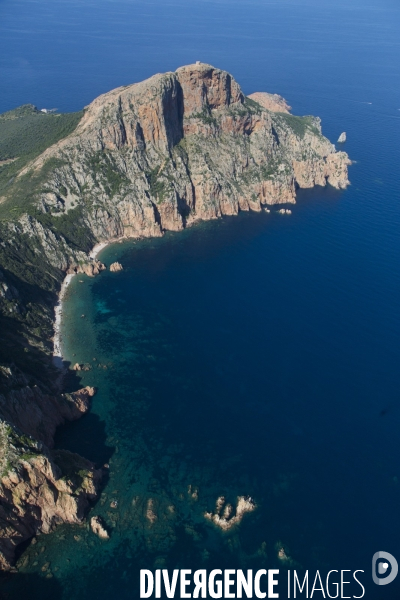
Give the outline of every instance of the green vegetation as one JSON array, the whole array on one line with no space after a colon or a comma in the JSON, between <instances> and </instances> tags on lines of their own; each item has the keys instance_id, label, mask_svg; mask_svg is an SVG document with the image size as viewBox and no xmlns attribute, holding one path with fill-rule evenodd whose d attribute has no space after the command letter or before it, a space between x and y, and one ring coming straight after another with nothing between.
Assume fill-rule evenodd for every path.
<instances>
[{"instance_id":1,"label":"green vegetation","mask_svg":"<svg viewBox=\"0 0 400 600\"><path fill-rule=\"evenodd\" d=\"M123 185L129 183L129 181L125 174L118 170L118 168L110 152L102 151L98 151L90 156L87 166L89 171L98 182L102 184L107 194L111 197L120 192Z\"/></svg>"},{"instance_id":2,"label":"green vegetation","mask_svg":"<svg viewBox=\"0 0 400 600\"><path fill-rule=\"evenodd\" d=\"M50 158L37 170L29 170L22 176L18 176L21 170L50 146L71 133L76 127L83 113L58 114L44 114L30 104L0 115L0 267L7 285L15 287L19 293L14 297L0 297L0 329L1 333L0 362L5 364L13 362L35 383L51 380L53 369L46 356L51 350L52 323L55 294L63 277L62 272L51 264L43 255L43 249L39 236L31 236L9 227L8 222L17 220L24 213L33 217L58 238L62 235L71 247L87 250L94 244L84 223L81 209L77 207L66 214L53 215L39 212L34 203L38 191L48 192L47 183L53 172L65 168L68 164L65 160ZM109 181L111 192L115 187L115 182ZM66 194L68 190L60 188L60 195Z\"/></svg>"},{"instance_id":3,"label":"green vegetation","mask_svg":"<svg viewBox=\"0 0 400 600\"><path fill-rule=\"evenodd\" d=\"M171 184L174 180L174 178L170 171L171 163L170 159L167 159L163 164L157 166L149 172L146 173L146 177L150 188L150 193L153 198L155 198L158 204L162 203L169 195L172 190ZM177 146L174 148L178 155L185 156L187 152L182 148Z\"/></svg>"},{"instance_id":4,"label":"green vegetation","mask_svg":"<svg viewBox=\"0 0 400 600\"><path fill-rule=\"evenodd\" d=\"M82 206L78 206L59 216L55 216L48 213L43 213L37 210L31 210L30 214L36 218L42 225L53 232L57 236L62 235L73 249L89 252L95 243L94 239L88 228L84 223Z\"/></svg>"},{"instance_id":5,"label":"green vegetation","mask_svg":"<svg viewBox=\"0 0 400 600\"><path fill-rule=\"evenodd\" d=\"M0 477L5 476L11 469L15 467L20 460L29 460L40 455L39 444L34 440L28 436L22 433L7 422L3 421L0 424Z\"/></svg>"},{"instance_id":6,"label":"green vegetation","mask_svg":"<svg viewBox=\"0 0 400 600\"><path fill-rule=\"evenodd\" d=\"M16 219L25 212L28 212L38 191L47 191L43 187L51 172L61 167L66 164L63 160L51 158L46 161L41 169L37 171L31 170L19 177L16 177L17 171L11 179L8 179L10 169L5 172L0 172L0 220ZM19 161L16 161L8 166L17 169Z\"/></svg>"},{"instance_id":7,"label":"green vegetation","mask_svg":"<svg viewBox=\"0 0 400 600\"><path fill-rule=\"evenodd\" d=\"M14 110L0 115L0 161L20 157L38 155L51 145L70 134L76 127L84 112L57 114L46 114L39 111L32 105L24 105Z\"/></svg>"},{"instance_id":8,"label":"green vegetation","mask_svg":"<svg viewBox=\"0 0 400 600\"><path fill-rule=\"evenodd\" d=\"M250 98L246 96L244 102L245 105L249 108L255 111L261 112L263 109L259 103Z\"/></svg>"},{"instance_id":9,"label":"green vegetation","mask_svg":"<svg viewBox=\"0 0 400 600\"><path fill-rule=\"evenodd\" d=\"M310 116L306 116L302 117L284 113L274 113L273 117L276 122L277 119L279 123L290 127L295 134L302 139L307 131L308 130L315 135L321 136L319 131L315 125L314 117Z\"/></svg>"},{"instance_id":10,"label":"green vegetation","mask_svg":"<svg viewBox=\"0 0 400 600\"><path fill-rule=\"evenodd\" d=\"M167 185L165 180L159 178L160 166L157 166L151 171L146 174L147 179L150 187L150 192L153 197L156 198L157 202L160 203L164 200L166 193L167 189Z\"/></svg>"},{"instance_id":11,"label":"green vegetation","mask_svg":"<svg viewBox=\"0 0 400 600\"><path fill-rule=\"evenodd\" d=\"M55 160L47 162L39 173L28 174L16 180L16 176L26 164L38 156L47 148L72 133L83 115L83 111L75 113L55 114L46 114L39 111L32 105L24 105L14 110L0 115L0 219L13 218L19 216L30 202L34 189L37 189L41 182L56 165ZM5 201L12 191L12 202Z\"/></svg>"},{"instance_id":12,"label":"green vegetation","mask_svg":"<svg viewBox=\"0 0 400 600\"><path fill-rule=\"evenodd\" d=\"M86 460L79 455L62 449L53 451L54 461L61 470L63 479L71 481L75 487L77 492L82 485L88 475L88 464Z\"/></svg>"},{"instance_id":13,"label":"green vegetation","mask_svg":"<svg viewBox=\"0 0 400 600\"><path fill-rule=\"evenodd\" d=\"M58 278L54 282L57 271L47 264L44 270L42 250L36 238L27 236L29 234L19 234L17 238L10 243L0 245L0 259L1 269L15 275L18 281L17 286L18 288L21 280L33 286L39 286L43 289L53 289L58 282ZM6 238L6 232L0 227L0 237ZM35 302L35 295L30 290L30 299Z\"/></svg>"},{"instance_id":14,"label":"green vegetation","mask_svg":"<svg viewBox=\"0 0 400 600\"><path fill-rule=\"evenodd\" d=\"M252 99L245 97L244 104L247 109L247 111L253 114L261 114L265 109L257 102Z\"/></svg>"},{"instance_id":15,"label":"green vegetation","mask_svg":"<svg viewBox=\"0 0 400 600\"><path fill-rule=\"evenodd\" d=\"M211 111L208 106L204 106L202 111L198 113L195 113L189 117L192 118L197 118L204 122L206 124L213 125L217 125L217 121L215 117L213 116Z\"/></svg>"},{"instance_id":16,"label":"green vegetation","mask_svg":"<svg viewBox=\"0 0 400 600\"><path fill-rule=\"evenodd\" d=\"M33 458L37 457L38 454L33 452L23 452L19 457L20 460L23 460L28 461Z\"/></svg>"}]
</instances>

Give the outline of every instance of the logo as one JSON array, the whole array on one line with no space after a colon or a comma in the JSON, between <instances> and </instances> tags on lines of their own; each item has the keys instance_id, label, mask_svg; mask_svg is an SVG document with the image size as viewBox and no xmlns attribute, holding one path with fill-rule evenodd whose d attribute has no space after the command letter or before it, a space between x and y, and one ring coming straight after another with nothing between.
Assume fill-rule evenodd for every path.
<instances>
[{"instance_id":1,"label":"logo","mask_svg":"<svg viewBox=\"0 0 400 600\"><path fill-rule=\"evenodd\" d=\"M372 559L372 577L375 584L380 585L386 585L392 582L396 577L398 573L398 565L397 561L394 556L387 552L380 551L375 553Z\"/></svg>"}]
</instances>

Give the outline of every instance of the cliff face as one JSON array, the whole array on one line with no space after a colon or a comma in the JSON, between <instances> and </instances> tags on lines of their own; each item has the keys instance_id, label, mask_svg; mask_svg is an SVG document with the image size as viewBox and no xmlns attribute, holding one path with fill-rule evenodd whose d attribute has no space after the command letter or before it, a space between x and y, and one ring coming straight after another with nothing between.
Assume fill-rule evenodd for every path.
<instances>
[{"instance_id":1,"label":"cliff face","mask_svg":"<svg viewBox=\"0 0 400 600\"><path fill-rule=\"evenodd\" d=\"M96 499L102 472L95 469L93 464L76 454L61 450L51 451L56 427L66 421L78 418L88 411L90 399L95 393L94 388L84 388L73 394L46 395L37 385L29 386L26 376L18 371L2 367L1 372L10 389L0 395L0 568L8 569L14 564L16 547L38 533L47 533L60 523L78 523L83 519L90 502Z\"/></svg>"},{"instance_id":2,"label":"cliff face","mask_svg":"<svg viewBox=\"0 0 400 600\"><path fill-rule=\"evenodd\" d=\"M72 132L60 142L60 122L54 116L51 145L44 151L30 139L30 150L37 148L34 160L28 152L23 161L12 153L12 144L0 165L0 443L2 466L0 486L0 566L10 567L16 545L39 531L48 532L58 521L75 522L81 518L90 499L95 497L99 475L92 465L77 455L51 450L55 428L64 421L77 418L88 409L91 389L63 395L57 392L57 374L51 363L54 305L65 272L96 275L104 266L89 259L89 251L95 243L123 236L161 236L165 230L179 230L198 220L236 214L242 210L262 211L262 206L295 202L296 189L329 184L339 189L348 186L347 168L350 162L346 153L337 151L322 134L319 118L292 116L285 100L274 94L256 93L246 98L231 74L202 63L156 75L143 82L119 88L97 98L81 114L60 116ZM10 126L11 119L27 119L38 128L45 117L29 105L1 116L0 120Z\"/></svg>"},{"instance_id":3,"label":"cliff face","mask_svg":"<svg viewBox=\"0 0 400 600\"><path fill-rule=\"evenodd\" d=\"M22 172L20 179L38 177L43 170L48 170L41 189L35 190L34 205L40 213L59 217L73 212L79 218L88 238L103 240L123 235L134 236L160 236L163 230L178 230L196 220L214 218L224 214L235 214L240 210L261 210L262 205L295 201L295 188L330 184L340 189L348 186L347 167L350 161L344 152L336 152L333 145L322 136L319 118L290 116L286 102L276 95L256 94L247 99L231 75L208 65L197 64L180 68L176 72L156 75L146 81L117 89L101 96L87 107L83 117L74 133L46 151Z\"/></svg>"},{"instance_id":4,"label":"cliff face","mask_svg":"<svg viewBox=\"0 0 400 600\"><path fill-rule=\"evenodd\" d=\"M0 417L13 424L24 434L30 436L46 444L49 448L53 447L53 439L57 427L67 421L72 421L78 419L89 410L91 397L95 395L95 389L88 387L69 394L45 393L37 383L29 385L29 381L23 373L9 367L0 367L3 378L8 380L9 391L0 394Z\"/></svg>"},{"instance_id":5,"label":"cliff face","mask_svg":"<svg viewBox=\"0 0 400 600\"><path fill-rule=\"evenodd\" d=\"M82 521L90 501L96 499L101 472L95 470L92 464L78 455L61 450L51 453L45 445L26 436L7 422L0 420L1 461L0 509L0 568L7 570L14 564L16 547L39 532L48 533L59 523L77 523Z\"/></svg>"}]
</instances>

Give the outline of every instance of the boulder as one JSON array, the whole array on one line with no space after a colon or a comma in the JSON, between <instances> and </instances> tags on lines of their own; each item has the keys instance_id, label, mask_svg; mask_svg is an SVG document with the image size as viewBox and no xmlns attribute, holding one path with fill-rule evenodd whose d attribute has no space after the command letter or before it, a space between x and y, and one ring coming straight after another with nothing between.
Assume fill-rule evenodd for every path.
<instances>
[{"instance_id":1,"label":"boulder","mask_svg":"<svg viewBox=\"0 0 400 600\"><path fill-rule=\"evenodd\" d=\"M113 272L117 272L123 270L123 269L122 265L118 262L115 262L110 265L110 271Z\"/></svg>"},{"instance_id":2,"label":"boulder","mask_svg":"<svg viewBox=\"0 0 400 600\"><path fill-rule=\"evenodd\" d=\"M104 539L109 539L109 534L104 525L102 520L100 516L94 516L91 518L90 525L92 530L99 538Z\"/></svg>"}]
</instances>

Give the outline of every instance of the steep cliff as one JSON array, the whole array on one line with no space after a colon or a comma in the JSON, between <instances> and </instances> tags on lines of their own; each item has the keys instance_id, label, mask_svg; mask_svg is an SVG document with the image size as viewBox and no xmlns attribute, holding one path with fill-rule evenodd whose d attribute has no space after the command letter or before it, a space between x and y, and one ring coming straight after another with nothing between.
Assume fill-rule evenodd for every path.
<instances>
[{"instance_id":1,"label":"steep cliff","mask_svg":"<svg viewBox=\"0 0 400 600\"><path fill-rule=\"evenodd\" d=\"M65 396L57 390L57 373L51 362L54 308L61 282L66 272L98 273L103 267L88 257L93 244L120 237L161 236L165 230L179 230L195 222L249 210L260 211L264 205L295 203L296 189L329 184L339 189L348 186L348 155L338 151L322 134L319 118L291 116L287 102L275 94L257 93L247 98L231 74L198 62L169 73L156 75L143 82L122 87L96 98L81 114L44 116L30 104L0 116L0 320L1 333L0 358L0 422L3 466L0 488L0 565L10 566L15 546L38 531L48 531L56 522L81 520L86 503L95 496L99 473L83 458L49 450L56 426L68 419L76 418L88 409L89 390ZM64 469L72 473L65 480Z\"/></svg>"},{"instance_id":2,"label":"steep cliff","mask_svg":"<svg viewBox=\"0 0 400 600\"><path fill-rule=\"evenodd\" d=\"M295 201L295 188L329 184L340 189L346 187L348 158L344 152L336 152L334 146L322 136L319 118L290 116L286 102L276 95L254 94L259 101L245 97L232 75L207 65L197 64L180 68L176 72L157 75L143 82L119 88L99 97L85 109L83 117L72 134L49 148L36 159L25 166L9 187L3 191L3 209L12 203L15 213L26 214L18 219L18 235L40 238L42 249L51 264L63 269L66 261L83 260L78 251L86 251L93 242L120 236L155 236L167 229L177 230L196 220L214 218L224 214L235 214L240 210L260 210L262 205ZM62 258L53 252L54 236L62 250ZM45 237L42 228L48 229Z\"/></svg>"},{"instance_id":3,"label":"steep cliff","mask_svg":"<svg viewBox=\"0 0 400 600\"><path fill-rule=\"evenodd\" d=\"M79 523L83 518L90 501L96 499L101 472L95 470L93 464L76 454L63 450L51 452L44 444L26 435L9 423L0 419L0 465L1 473L0 496L0 568L7 570L14 564L16 547L33 536L38 532L47 533L60 523Z\"/></svg>"},{"instance_id":4,"label":"steep cliff","mask_svg":"<svg viewBox=\"0 0 400 600\"><path fill-rule=\"evenodd\" d=\"M90 502L96 499L102 473L93 464L76 454L61 450L52 451L53 437L57 426L67 421L77 419L89 410L90 400L96 390L87 387L70 394L45 394L38 385L30 385L26 376L16 368L0 367L1 380L0 407L0 568L8 569L14 564L16 547L39 532L48 533L56 525L63 522L76 523L83 519Z\"/></svg>"}]
</instances>

